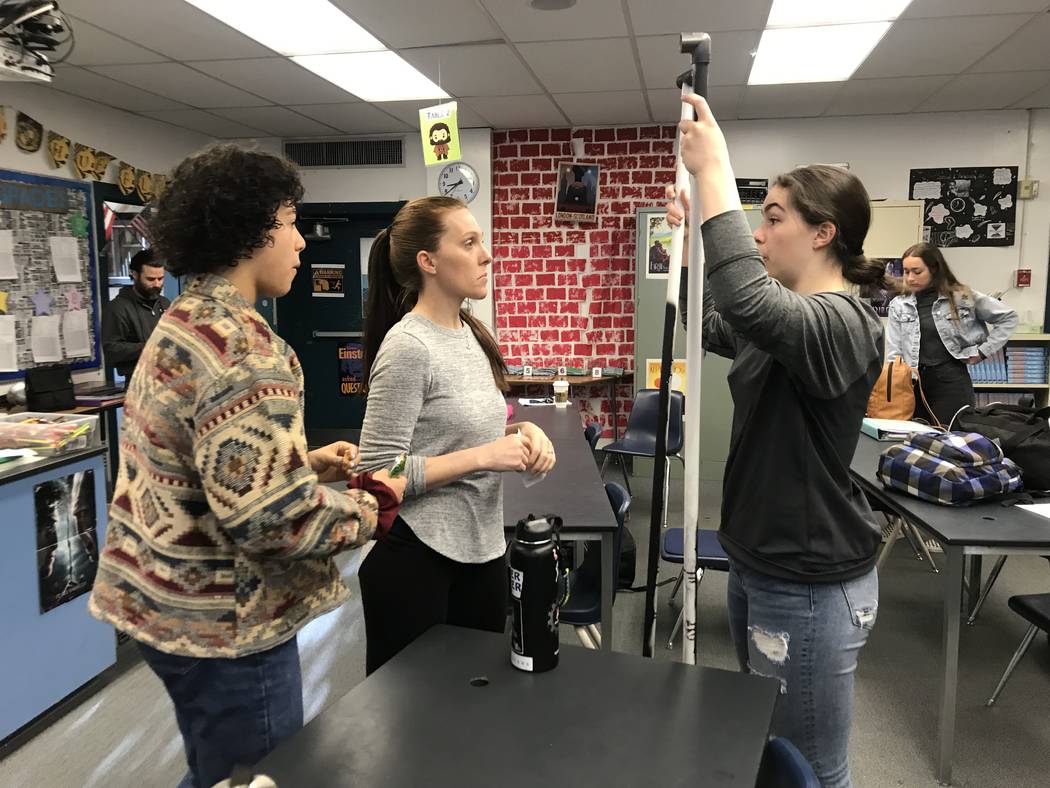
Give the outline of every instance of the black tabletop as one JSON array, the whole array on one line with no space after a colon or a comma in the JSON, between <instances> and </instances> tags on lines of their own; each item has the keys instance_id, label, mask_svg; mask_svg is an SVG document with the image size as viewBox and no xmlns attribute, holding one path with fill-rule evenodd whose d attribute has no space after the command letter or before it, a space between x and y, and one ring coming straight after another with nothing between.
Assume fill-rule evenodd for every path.
<instances>
[{"instance_id":1,"label":"black tabletop","mask_svg":"<svg viewBox=\"0 0 1050 788\"><path fill-rule=\"evenodd\" d=\"M517 522L530 514L537 515L556 514L562 517L566 528L578 531L615 531L616 523L592 452L585 439L578 409L573 404L566 407L544 406L525 407L515 397L507 400L514 406L513 422L530 421L538 425L550 438L555 448L557 464L544 480L526 489L518 473L504 473L504 529L513 529ZM306 431L309 445L315 447L339 440L347 440L357 444L360 439L360 431L344 429L314 429Z\"/></svg>"},{"instance_id":2,"label":"black tabletop","mask_svg":"<svg viewBox=\"0 0 1050 788\"><path fill-rule=\"evenodd\" d=\"M10 483L33 475L102 454L107 450L104 444L57 454L9 461L0 465L0 484Z\"/></svg>"},{"instance_id":3,"label":"black tabletop","mask_svg":"<svg viewBox=\"0 0 1050 788\"><path fill-rule=\"evenodd\" d=\"M562 516L566 529L601 532L616 530L616 522L593 454L585 438L579 412L573 404L562 408L551 406L525 407L512 398L514 410L513 422L531 421L543 429L554 444L557 464L544 480L526 489L518 473L504 474L504 525L509 529L530 513L535 515L556 514Z\"/></svg>"},{"instance_id":4,"label":"black tabletop","mask_svg":"<svg viewBox=\"0 0 1050 788\"><path fill-rule=\"evenodd\" d=\"M899 514L917 522L949 545L997 547L1030 547L1050 550L1050 520L1014 506L1004 507L997 500L965 507L952 507L927 502L895 490L886 489L876 477L879 455L890 445L861 434L851 466L851 472L861 487Z\"/></svg>"},{"instance_id":5,"label":"black tabletop","mask_svg":"<svg viewBox=\"0 0 1050 788\"><path fill-rule=\"evenodd\" d=\"M773 680L735 673L563 645L559 668L537 675L520 672L509 665L509 639L504 635L443 626L435 627L324 712L255 767L255 772L270 775L280 788L359 786L518 787L576 785L599 786L686 786L753 787L779 689ZM471 685L480 676L489 682L484 686Z\"/></svg>"}]
</instances>

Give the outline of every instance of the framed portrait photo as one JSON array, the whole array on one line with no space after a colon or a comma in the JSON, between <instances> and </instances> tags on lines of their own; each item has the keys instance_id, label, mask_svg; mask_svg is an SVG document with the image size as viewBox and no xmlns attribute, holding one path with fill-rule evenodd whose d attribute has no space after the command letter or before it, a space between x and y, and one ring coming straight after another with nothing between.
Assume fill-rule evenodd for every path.
<instances>
[{"instance_id":1,"label":"framed portrait photo","mask_svg":"<svg viewBox=\"0 0 1050 788\"><path fill-rule=\"evenodd\" d=\"M597 208L600 174L600 165L596 163L578 162L561 162L558 166L558 177L555 195L555 220L571 222L597 222Z\"/></svg>"}]
</instances>

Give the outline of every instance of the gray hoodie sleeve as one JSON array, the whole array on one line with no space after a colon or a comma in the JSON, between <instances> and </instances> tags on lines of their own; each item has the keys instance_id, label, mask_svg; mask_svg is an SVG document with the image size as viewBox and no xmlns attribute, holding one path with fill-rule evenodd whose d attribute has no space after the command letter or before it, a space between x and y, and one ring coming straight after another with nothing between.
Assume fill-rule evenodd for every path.
<instances>
[{"instance_id":1,"label":"gray hoodie sleeve","mask_svg":"<svg viewBox=\"0 0 1050 788\"><path fill-rule=\"evenodd\" d=\"M702 346L706 350L729 359L736 358L738 336L718 312L710 293L710 288L705 285L703 300ZM683 327L687 327L688 287L688 268L682 268L679 295L679 312Z\"/></svg>"},{"instance_id":2,"label":"gray hoodie sleeve","mask_svg":"<svg viewBox=\"0 0 1050 788\"><path fill-rule=\"evenodd\" d=\"M361 432L360 461L363 470L374 471L391 466L401 453L407 454L405 498L419 496L426 492L425 465L426 457L412 454L411 449L415 430L431 381L431 359L427 348L420 340L404 331L392 330L383 341L371 371L366 410Z\"/></svg>"},{"instance_id":3,"label":"gray hoodie sleeve","mask_svg":"<svg viewBox=\"0 0 1050 788\"><path fill-rule=\"evenodd\" d=\"M823 293L804 295L792 292L767 274L743 212L738 210L717 215L704 223L702 233L707 263L709 293L722 321L745 340L771 355L791 372L812 396L828 399L840 396L866 371L873 360L882 358L883 334L881 324L870 307L845 293Z\"/></svg>"}]
</instances>

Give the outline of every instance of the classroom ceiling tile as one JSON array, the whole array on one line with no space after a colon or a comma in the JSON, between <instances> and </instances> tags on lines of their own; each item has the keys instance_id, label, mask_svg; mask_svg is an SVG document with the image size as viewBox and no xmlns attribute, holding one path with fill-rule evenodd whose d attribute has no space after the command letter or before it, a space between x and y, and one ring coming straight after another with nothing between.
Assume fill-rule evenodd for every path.
<instances>
[{"instance_id":1,"label":"classroom ceiling tile","mask_svg":"<svg viewBox=\"0 0 1050 788\"><path fill-rule=\"evenodd\" d=\"M439 2L421 3L416 0L333 0L334 5L342 9L367 30L390 47L396 49L490 40L501 38L499 32L485 12L479 8L475 0L443 0Z\"/></svg>"},{"instance_id":2,"label":"classroom ceiling tile","mask_svg":"<svg viewBox=\"0 0 1050 788\"><path fill-rule=\"evenodd\" d=\"M321 123L316 120L297 113L284 107L270 106L266 107L257 107L218 109L211 110L217 115L247 126L260 129L274 136L285 137L319 136L337 134L338 130Z\"/></svg>"},{"instance_id":3,"label":"classroom ceiling tile","mask_svg":"<svg viewBox=\"0 0 1050 788\"><path fill-rule=\"evenodd\" d=\"M714 0L658 0L627 0L635 35L674 34L685 32L705 31L712 35L712 58L718 58L719 37L715 33L726 31L763 30L768 16L773 0L736 0L729 2Z\"/></svg>"},{"instance_id":4,"label":"classroom ceiling tile","mask_svg":"<svg viewBox=\"0 0 1050 788\"><path fill-rule=\"evenodd\" d=\"M567 119L553 102L545 95L466 97L462 101L486 119L495 129L565 126L570 125Z\"/></svg>"},{"instance_id":5,"label":"classroom ceiling tile","mask_svg":"<svg viewBox=\"0 0 1050 788\"><path fill-rule=\"evenodd\" d=\"M355 96L283 57L271 58L190 62L189 66L236 87L279 104L339 103L354 100Z\"/></svg>"},{"instance_id":6,"label":"classroom ceiling tile","mask_svg":"<svg viewBox=\"0 0 1050 788\"><path fill-rule=\"evenodd\" d=\"M951 80L951 76L928 76L879 79L854 79L843 83L840 91L836 95L826 113L828 115L860 115L905 113L910 111Z\"/></svg>"},{"instance_id":7,"label":"classroom ceiling tile","mask_svg":"<svg viewBox=\"0 0 1050 788\"><path fill-rule=\"evenodd\" d=\"M681 92L676 89L649 89L648 93L650 105L655 121L662 123L677 123L681 117ZM739 101L744 88L739 85L734 86L713 86L709 89L708 102L717 119L721 121L737 119Z\"/></svg>"},{"instance_id":8,"label":"classroom ceiling tile","mask_svg":"<svg viewBox=\"0 0 1050 788\"><path fill-rule=\"evenodd\" d=\"M743 88L743 93L738 110L738 118L745 119L799 117L809 117L821 115L828 107L842 85L841 81L829 83L815 83L747 86Z\"/></svg>"},{"instance_id":9,"label":"classroom ceiling tile","mask_svg":"<svg viewBox=\"0 0 1050 788\"><path fill-rule=\"evenodd\" d=\"M948 17L970 15L987 15L991 9L989 0L913 0L901 15L901 19L932 17ZM1048 6L1047 0L995 0L994 11L998 13L1042 13Z\"/></svg>"},{"instance_id":10,"label":"classroom ceiling tile","mask_svg":"<svg viewBox=\"0 0 1050 788\"><path fill-rule=\"evenodd\" d=\"M997 46L1027 21L1028 17L1020 15L992 16L905 20L897 21L869 57L853 75L857 78L870 78L954 74L963 71Z\"/></svg>"},{"instance_id":11,"label":"classroom ceiling tile","mask_svg":"<svg viewBox=\"0 0 1050 788\"><path fill-rule=\"evenodd\" d=\"M370 104L362 102L350 102L337 104L299 105L288 107L294 111L307 116L347 134L360 134L406 132L411 130L409 125Z\"/></svg>"},{"instance_id":12,"label":"classroom ceiling tile","mask_svg":"<svg viewBox=\"0 0 1050 788\"><path fill-rule=\"evenodd\" d=\"M472 96L540 93L541 89L513 51L506 44L487 44L483 45L465 45L402 50L398 53L408 62L453 96Z\"/></svg>"},{"instance_id":13,"label":"classroom ceiling tile","mask_svg":"<svg viewBox=\"0 0 1050 788\"><path fill-rule=\"evenodd\" d=\"M439 102L432 100L416 101L377 102L373 105L412 126L419 126L419 110L434 105ZM462 102L458 102L457 113L458 125L462 128L480 128L489 126L489 122Z\"/></svg>"},{"instance_id":14,"label":"classroom ceiling tile","mask_svg":"<svg viewBox=\"0 0 1050 788\"><path fill-rule=\"evenodd\" d=\"M579 0L571 7L555 12L534 9L526 0L481 0L509 40L514 42L537 41L550 41L564 39L619 37L628 35L628 29L620 0Z\"/></svg>"},{"instance_id":15,"label":"classroom ceiling tile","mask_svg":"<svg viewBox=\"0 0 1050 788\"><path fill-rule=\"evenodd\" d=\"M651 120L642 91L627 91L584 93L570 93L554 94L554 99L569 118L573 125L613 125L623 123L649 123Z\"/></svg>"},{"instance_id":16,"label":"classroom ceiling tile","mask_svg":"<svg viewBox=\"0 0 1050 788\"><path fill-rule=\"evenodd\" d=\"M1047 43L1050 32L1050 15L1042 14L1026 24L971 68L971 72L1001 72L1045 69L1050 68L1050 48Z\"/></svg>"},{"instance_id":17,"label":"classroom ceiling tile","mask_svg":"<svg viewBox=\"0 0 1050 788\"><path fill-rule=\"evenodd\" d=\"M116 35L177 60L202 60L243 57L259 57L274 55L272 51L182 0L61 0L61 8L69 15L111 32Z\"/></svg>"},{"instance_id":18,"label":"classroom ceiling tile","mask_svg":"<svg viewBox=\"0 0 1050 788\"><path fill-rule=\"evenodd\" d=\"M735 85L746 84L754 58L752 54L757 48L762 31L729 32L718 34L717 51L713 40L713 52L718 51L709 69L709 85ZM680 52L678 35L638 37L637 41L645 83L648 88L667 88L674 85L677 76L690 68L691 62L688 56Z\"/></svg>"},{"instance_id":19,"label":"classroom ceiling tile","mask_svg":"<svg viewBox=\"0 0 1050 788\"><path fill-rule=\"evenodd\" d=\"M1048 85L1014 102L1010 107L1019 109L1042 108L1050 107L1050 85Z\"/></svg>"},{"instance_id":20,"label":"classroom ceiling tile","mask_svg":"<svg viewBox=\"0 0 1050 788\"><path fill-rule=\"evenodd\" d=\"M960 75L917 107L915 111L958 111L988 109L1001 109L1031 94L1050 83L1050 71L1033 71L1004 74L966 74Z\"/></svg>"},{"instance_id":21,"label":"classroom ceiling tile","mask_svg":"<svg viewBox=\"0 0 1050 788\"><path fill-rule=\"evenodd\" d=\"M218 138L241 138L265 136L270 136L263 130L251 127L220 117L199 109L151 111L139 113L147 117L162 121Z\"/></svg>"},{"instance_id":22,"label":"classroom ceiling tile","mask_svg":"<svg viewBox=\"0 0 1050 788\"><path fill-rule=\"evenodd\" d=\"M92 71L149 91L160 94L194 107L264 106L271 102L228 85L179 63L160 63L141 65L103 66L93 67Z\"/></svg>"},{"instance_id":23,"label":"classroom ceiling tile","mask_svg":"<svg viewBox=\"0 0 1050 788\"><path fill-rule=\"evenodd\" d=\"M72 24L74 36L74 46L67 61L69 64L85 66L119 64L160 62L167 60L165 56L118 37L107 31L85 22L76 19Z\"/></svg>"},{"instance_id":24,"label":"classroom ceiling tile","mask_svg":"<svg viewBox=\"0 0 1050 788\"><path fill-rule=\"evenodd\" d=\"M518 49L544 85L552 92L590 92L613 91L639 88L639 76L629 39L625 38L600 39L518 44Z\"/></svg>"},{"instance_id":25,"label":"classroom ceiling tile","mask_svg":"<svg viewBox=\"0 0 1050 788\"><path fill-rule=\"evenodd\" d=\"M54 79L51 86L55 89L93 100L108 105L131 111L158 110L185 108L186 105L168 98L133 87L85 69L73 66L57 65Z\"/></svg>"}]
</instances>

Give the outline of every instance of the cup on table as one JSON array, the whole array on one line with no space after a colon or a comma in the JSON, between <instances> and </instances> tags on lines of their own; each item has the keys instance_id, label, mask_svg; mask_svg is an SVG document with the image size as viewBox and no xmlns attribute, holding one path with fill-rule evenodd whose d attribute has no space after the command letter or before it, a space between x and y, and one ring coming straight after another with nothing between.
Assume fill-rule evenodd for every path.
<instances>
[{"instance_id":1,"label":"cup on table","mask_svg":"<svg viewBox=\"0 0 1050 788\"><path fill-rule=\"evenodd\" d=\"M554 394L554 402L556 406L566 406L569 402L569 383L565 380L555 380L553 384Z\"/></svg>"}]
</instances>

